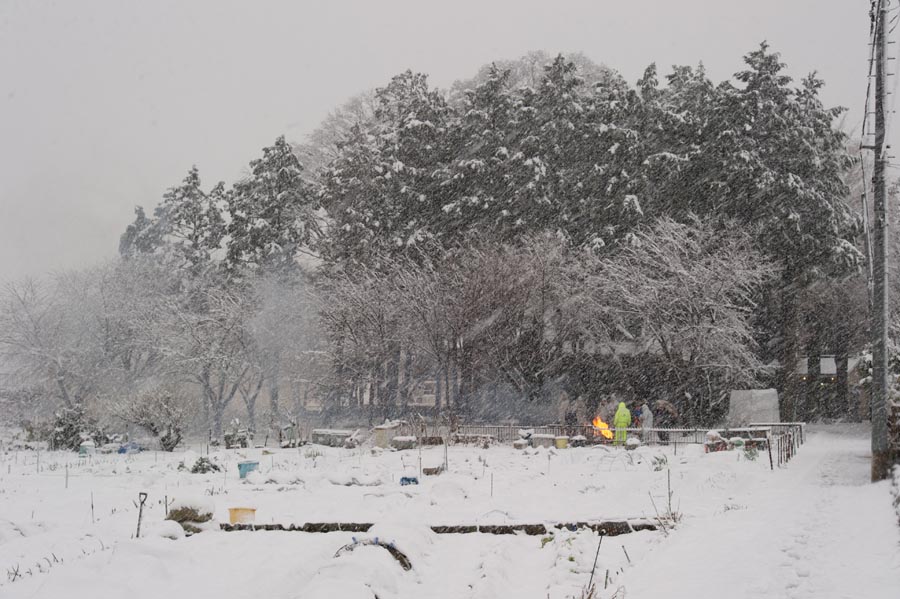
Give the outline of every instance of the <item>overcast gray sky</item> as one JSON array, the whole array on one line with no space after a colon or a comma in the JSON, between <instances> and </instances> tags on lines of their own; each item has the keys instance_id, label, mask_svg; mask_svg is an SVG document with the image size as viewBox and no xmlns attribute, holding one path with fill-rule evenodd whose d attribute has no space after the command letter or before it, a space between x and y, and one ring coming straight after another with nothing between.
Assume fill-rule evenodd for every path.
<instances>
[{"instance_id":1,"label":"overcast gray sky","mask_svg":"<svg viewBox=\"0 0 900 599\"><path fill-rule=\"evenodd\" d=\"M712 79L721 80L742 67L741 56L767 38L797 77L815 69L826 80L825 101L852 108L848 123L859 124L865 92L869 0L443 0L250 1L0 0L0 280L83 265L115 255L119 235L139 204L152 208L166 188L179 182L193 163L198 165L205 185L238 177L247 163L280 133L298 141L332 109L357 92L386 83L392 75L408 68L429 73L433 84L443 86L472 75L479 66L492 60L517 57L531 50L579 51L618 70L633 84L647 64L656 61L664 72L671 65L704 62Z\"/></svg>"}]
</instances>

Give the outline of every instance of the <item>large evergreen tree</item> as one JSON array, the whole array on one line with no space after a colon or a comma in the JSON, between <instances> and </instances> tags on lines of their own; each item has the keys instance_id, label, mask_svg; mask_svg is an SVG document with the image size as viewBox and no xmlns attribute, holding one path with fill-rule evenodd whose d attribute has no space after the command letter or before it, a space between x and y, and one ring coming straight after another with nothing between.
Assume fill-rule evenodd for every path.
<instances>
[{"instance_id":1,"label":"large evergreen tree","mask_svg":"<svg viewBox=\"0 0 900 599\"><path fill-rule=\"evenodd\" d=\"M177 269L190 270L196 274L207 267L213 260L215 254L220 248L225 232L225 227L221 204L225 185L220 182L207 194L202 188L198 170L195 165L189 172L181 184L171 188L164 193L161 203L155 208L152 220L146 217L142 208L136 208L136 220L127 228L120 241L120 253L126 257L141 254L157 255L167 266Z\"/></svg>"},{"instance_id":2,"label":"large evergreen tree","mask_svg":"<svg viewBox=\"0 0 900 599\"><path fill-rule=\"evenodd\" d=\"M244 268L279 271L292 270L296 265L295 259L298 253L308 248L317 230L315 195L303 178L302 165L282 135L275 141L274 145L263 149L263 157L250 162L250 175L236 183L226 195L226 199L231 220L228 225L227 266L234 271Z\"/></svg>"},{"instance_id":3,"label":"large evergreen tree","mask_svg":"<svg viewBox=\"0 0 900 599\"><path fill-rule=\"evenodd\" d=\"M402 251L441 234L441 211L449 191L442 188L440 172L457 146L451 126L453 112L439 92L428 87L426 76L408 71L393 78L390 84L376 91L377 105L374 124L355 126L340 154L323 175L322 204L331 219L328 239L323 248L329 260L365 260L369 257L389 255Z\"/></svg>"}]
</instances>

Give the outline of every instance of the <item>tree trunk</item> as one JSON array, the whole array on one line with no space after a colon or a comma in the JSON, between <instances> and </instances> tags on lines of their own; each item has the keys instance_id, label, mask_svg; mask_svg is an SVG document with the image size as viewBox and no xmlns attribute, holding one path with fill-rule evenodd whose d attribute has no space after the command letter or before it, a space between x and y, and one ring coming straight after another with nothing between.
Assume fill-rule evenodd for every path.
<instances>
[{"instance_id":1,"label":"tree trunk","mask_svg":"<svg viewBox=\"0 0 900 599\"><path fill-rule=\"evenodd\" d=\"M64 382L63 377L58 375L56 379L57 384L60 391L61 398L66 408L71 409L74 407L74 402L72 401Z\"/></svg>"},{"instance_id":2,"label":"tree trunk","mask_svg":"<svg viewBox=\"0 0 900 599\"><path fill-rule=\"evenodd\" d=\"M821 372L821 351L817 343L813 342L807 349L808 355L808 374L807 383L801 400L796 407L796 414L802 420L807 421L823 415L823 406L827 404L826 395L827 397L826 381Z\"/></svg>"},{"instance_id":3,"label":"tree trunk","mask_svg":"<svg viewBox=\"0 0 900 599\"><path fill-rule=\"evenodd\" d=\"M374 421L377 417L376 413L378 402L378 397L377 390L379 383L377 372L377 369L373 369L370 379L369 396L369 408L370 418Z\"/></svg>"},{"instance_id":4,"label":"tree trunk","mask_svg":"<svg viewBox=\"0 0 900 599\"><path fill-rule=\"evenodd\" d=\"M468 415L470 410L470 395L473 389L471 358L466 346L459 351L460 358L459 363L459 392L462 412Z\"/></svg>"},{"instance_id":5,"label":"tree trunk","mask_svg":"<svg viewBox=\"0 0 900 599\"><path fill-rule=\"evenodd\" d=\"M212 425L212 420L211 415L210 404L209 400L205 391L202 394L202 420L204 429L211 431Z\"/></svg>"},{"instance_id":6,"label":"tree trunk","mask_svg":"<svg viewBox=\"0 0 900 599\"><path fill-rule=\"evenodd\" d=\"M399 343L392 343L385 366L385 400L384 404L386 409L385 414L385 418L392 418L397 410L399 390L399 382L401 351Z\"/></svg>"},{"instance_id":7,"label":"tree trunk","mask_svg":"<svg viewBox=\"0 0 900 599\"><path fill-rule=\"evenodd\" d=\"M456 411L459 412L461 407L459 381L459 355L458 340L454 338L453 346L451 350L453 358L451 362L451 370L450 375L451 379L453 404Z\"/></svg>"},{"instance_id":8,"label":"tree trunk","mask_svg":"<svg viewBox=\"0 0 900 599\"><path fill-rule=\"evenodd\" d=\"M779 377L780 410L782 420L790 422L797 420L797 409L796 400L799 389L796 372L796 365L798 357L797 326L797 302L796 278L786 271L782 278L780 314L780 332L781 338L780 351L776 352L780 366Z\"/></svg>"},{"instance_id":9,"label":"tree trunk","mask_svg":"<svg viewBox=\"0 0 900 599\"><path fill-rule=\"evenodd\" d=\"M849 357L846 343L842 341L839 346L835 357L837 370L835 383L832 395L832 405L828 415L833 418L844 416L850 412L849 374L848 370L849 366Z\"/></svg>"},{"instance_id":10,"label":"tree trunk","mask_svg":"<svg viewBox=\"0 0 900 599\"><path fill-rule=\"evenodd\" d=\"M255 433L256 427L256 410L255 410L257 399L262 389L265 379L261 374L255 386L251 386L246 390L246 394L242 391L243 397L247 412L248 420L248 430Z\"/></svg>"},{"instance_id":11,"label":"tree trunk","mask_svg":"<svg viewBox=\"0 0 900 599\"><path fill-rule=\"evenodd\" d=\"M343 355L343 341L342 337L337 340L335 352L335 367L336 383L334 392L329 394L332 404L341 404L342 397L345 387L345 365Z\"/></svg>"},{"instance_id":12,"label":"tree trunk","mask_svg":"<svg viewBox=\"0 0 900 599\"><path fill-rule=\"evenodd\" d=\"M272 371L268 378L269 382L269 392L270 408L273 420L277 422L280 416L280 406L279 402L280 396L280 390L279 386L280 382L280 366L277 362L272 370Z\"/></svg>"},{"instance_id":13,"label":"tree trunk","mask_svg":"<svg viewBox=\"0 0 900 599\"><path fill-rule=\"evenodd\" d=\"M836 329L831 336L835 356L836 370L835 382L831 394L832 404L829 411L829 417L834 418L846 417L851 412L849 378L849 362L850 346L853 336L852 321L836 310L831 316L831 320ZM852 305L851 295L848 291L846 286L841 286L839 296L842 305Z\"/></svg>"},{"instance_id":14,"label":"tree trunk","mask_svg":"<svg viewBox=\"0 0 900 599\"><path fill-rule=\"evenodd\" d=\"M208 369L204 368L201 372L200 379L202 398L203 420L205 428L211 431L213 426L212 401L213 392L209 375Z\"/></svg>"},{"instance_id":15,"label":"tree trunk","mask_svg":"<svg viewBox=\"0 0 900 599\"><path fill-rule=\"evenodd\" d=\"M213 434L215 439L221 439L223 435L223 426L224 408L221 404L213 405Z\"/></svg>"},{"instance_id":16,"label":"tree trunk","mask_svg":"<svg viewBox=\"0 0 900 599\"><path fill-rule=\"evenodd\" d=\"M247 428L252 433L256 432L256 414L255 405L256 401L254 397L254 399L248 402L246 408L247 408L248 424Z\"/></svg>"},{"instance_id":17,"label":"tree trunk","mask_svg":"<svg viewBox=\"0 0 900 599\"><path fill-rule=\"evenodd\" d=\"M408 408L410 402L413 389L412 388L412 354L407 350L402 357L402 380L400 394L400 399L403 411L405 412Z\"/></svg>"},{"instance_id":18,"label":"tree trunk","mask_svg":"<svg viewBox=\"0 0 900 599\"><path fill-rule=\"evenodd\" d=\"M444 394L446 409L451 412L453 408L450 384L450 374L451 368L450 364L451 358L448 350L447 358L442 366L441 380L438 382L444 386Z\"/></svg>"},{"instance_id":19,"label":"tree trunk","mask_svg":"<svg viewBox=\"0 0 900 599\"><path fill-rule=\"evenodd\" d=\"M442 390L441 371L442 369L439 365L433 373L434 381L435 403L435 410L436 414L440 413L442 406Z\"/></svg>"}]
</instances>

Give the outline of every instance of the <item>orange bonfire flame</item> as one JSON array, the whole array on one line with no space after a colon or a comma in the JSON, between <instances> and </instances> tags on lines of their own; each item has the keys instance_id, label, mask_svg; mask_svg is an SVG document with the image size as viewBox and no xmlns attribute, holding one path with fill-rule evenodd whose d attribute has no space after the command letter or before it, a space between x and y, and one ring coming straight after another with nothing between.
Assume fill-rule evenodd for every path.
<instances>
[{"instance_id":1,"label":"orange bonfire flame","mask_svg":"<svg viewBox=\"0 0 900 599\"><path fill-rule=\"evenodd\" d=\"M610 429L609 425L605 422L597 415L592 422L593 427L596 429L595 434L599 434L608 439L613 439L613 433Z\"/></svg>"}]
</instances>

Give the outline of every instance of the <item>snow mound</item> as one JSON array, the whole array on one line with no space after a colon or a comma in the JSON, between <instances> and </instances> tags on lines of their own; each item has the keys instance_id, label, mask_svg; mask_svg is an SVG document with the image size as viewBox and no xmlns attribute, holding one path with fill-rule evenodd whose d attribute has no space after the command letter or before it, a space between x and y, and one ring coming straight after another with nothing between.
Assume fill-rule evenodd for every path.
<instances>
[{"instance_id":1,"label":"snow mound","mask_svg":"<svg viewBox=\"0 0 900 599\"><path fill-rule=\"evenodd\" d=\"M376 597L371 588L359 581L350 581L331 579L324 579L322 580L315 580L305 587L302 593L296 596L299 599L332 599L338 597L342 599L373 599Z\"/></svg>"},{"instance_id":2,"label":"snow mound","mask_svg":"<svg viewBox=\"0 0 900 599\"><path fill-rule=\"evenodd\" d=\"M9 520L0 519L0 545L9 542L43 532L43 528L40 524L36 524L19 522L13 522Z\"/></svg>"},{"instance_id":3,"label":"snow mound","mask_svg":"<svg viewBox=\"0 0 900 599\"><path fill-rule=\"evenodd\" d=\"M186 466L184 467L190 468L197 461L200 456L196 452L188 450L182 454L181 461Z\"/></svg>"},{"instance_id":4,"label":"snow mound","mask_svg":"<svg viewBox=\"0 0 900 599\"><path fill-rule=\"evenodd\" d=\"M190 494L184 494L186 495L176 496L169 506L170 512L186 508L195 510L198 514L213 514L215 510L215 504L211 497L202 495Z\"/></svg>"},{"instance_id":5,"label":"snow mound","mask_svg":"<svg viewBox=\"0 0 900 599\"><path fill-rule=\"evenodd\" d=\"M155 537L176 540L184 538L186 534L181 525L172 520L164 520L162 521L154 522L147 532L147 537Z\"/></svg>"},{"instance_id":6,"label":"snow mound","mask_svg":"<svg viewBox=\"0 0 900 599\"><path fill-rule=\"evenodd\" d=\"M290 485L306 485L305 477L302 473L294 471L271 471L264 474L258 470L249 472L245 478L244 484L258 485L267 484Z\"/></svg>"},{"instance_id":7,"label":"snow mound","mask_svg":"<svg viewBox=\"0 0 900 599\"><path fill-rule=\"evenodd\" d=\"M430 496L433 503L451 503L457 501L467 499L467 494L465 488L461 485L452 481L441 481L434 484L430 490Z\"/></svg>"},{"instance_id":8,"label":"snow mound","mask_svg":"<svg viewBox=\"0 0 900 599\"><path fill-rule=\"evenodd\" d=\"M415 566L417 560L431 552L437 536L430 528L421 526L412 526L408 524L399 522L381 522L373 525L366 533L366 537L373 540L378 539L382 542L391 544L404 553Z\"/></svg>"},{"instance_id":9,"label":"snow mound","mask_svg":"<svg viewBox=\"0 0 900 599\"><path fill-rule=\"evenodd\" d=\"M382 485L384 481L378 475L360 474L351 474L347 472L339 472L337 473L329 473L328 478L329 482L334 485L347 486L378 486Z\"/></svg>"},{"instance_id":10,"label":"snow mound","mask_svg":"<svg viewBox=\"0 0 900 599\"><path fill-rule=\"evenodd\" d=\"M297 595L297 599L312 599L355 598L392 597L397 596L401 579L405 572L391 554L381 546L367 545L342 554L316 572L307 586Z\"/></svg>"}]
</instances>

